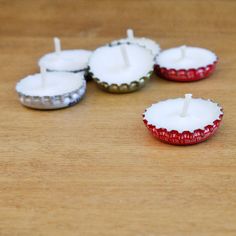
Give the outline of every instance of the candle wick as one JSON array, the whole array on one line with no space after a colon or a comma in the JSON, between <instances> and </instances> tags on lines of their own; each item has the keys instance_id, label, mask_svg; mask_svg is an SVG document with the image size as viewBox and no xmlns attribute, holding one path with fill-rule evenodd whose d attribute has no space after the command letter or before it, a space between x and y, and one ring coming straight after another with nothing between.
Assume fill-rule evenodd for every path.
<instances>
[{"instance_id":1,"label":"candle wick","mask_svg":"<svg viewBox=\"0 0 236 236\"><path fill-rule=\"evenodd\" d=\"M190 102L192 97L192 94L185 94L185 97L183 106L182 111L180 115L182 117L186 117L189 107Z\"/></svg>"},{"instance_id":2,"label":"candle wick","mask_svg":"<svg viewBox=\"0 0 236 236\"><path fill-rule=\"evenodd\" d=\"M179 59L184 59L186 56L186 47L187 49L186 45L184 45L180 47L181 53L181 58Z\"/></svg>"},{"instance_id":3,"label":"candle wick","mask_svg":"<svg viewBox=\"0 0 236 236\"><path fill-rule=\"evenodd\" d=\"M134 33L133 29L128 29L127 32L127 37L130 41L134 40Z\"/></svg>"},{"instance_id":4,"label":"candle wick","mask_svg":"<svg viewBox=\"0 0 236 236\"><path fill-rule=\"evenodd\" d=\"M58 37L54 37L54 49L57 54L59 54L61 51L61 43L59 38Z\"/></svg>"},{"instance_id":5,"label":"candle wick","mask_svg":"<svg viewBox=\"0 0 236 236\"><path fill-rule=\"evenodd\" d=\"M126 47L123 43L120 48L121 48L121 53L126 67L129 67L130 65L130 64L127 51Z\"/></svg>"},{"instance_id":6,"label":"candle wick","mask_svg":"<svg viewBox=\"0 0 236 236\"><path fill-rule=\"evenodd\" d=\"M46 78L47 72L45 67L41 66L40 68L41 80L41 87L44 88L45 88L46 80Z\"/></svg>"}]
</instances>

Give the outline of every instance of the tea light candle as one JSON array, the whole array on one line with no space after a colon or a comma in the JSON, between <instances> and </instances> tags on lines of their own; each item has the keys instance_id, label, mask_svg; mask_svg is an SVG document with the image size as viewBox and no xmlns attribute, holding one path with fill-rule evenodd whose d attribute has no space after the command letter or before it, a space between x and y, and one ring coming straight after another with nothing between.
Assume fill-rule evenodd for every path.
<instances>
[{"instance_id":1,"label":"tea light candle","mask_svg":"<svg viewBox=\"0 0 236 236\"><path fill-rule=\"evenodd\" d=\"M60 72L51 72L47 73L45 68L41 66L41 73L36 74L27 76L18 82L16 86L16 90L19 96L21 103L26 106L37 109L57 109L70 106L78 102L82 98L85 93L86 87L86 83L82 72L78 73Z\"/></svg>"},{"instance_id":2,"label":"tea light candle","mask_svg":"<svg viewBox=\"0 0 236 236\"><path fill-rule=\"evenodd\" d=\"M223 109L216 103L210 100L206 100L201 98L192 98L192 94L186 94L184 99L182 98L170 99L153 104L151 107L147 108L143 115L143 120L145 124L154 136L161 140L171 144L182 145L196 144L205 140L215 133L219 126L223 116Z\"/></svg>"},{"instance_id":3,"label":"tea light candle","mask_svg":"<svg viewBox=\"0 0 236 236\"><path fill-rule=\"evenodd\" d=\"M59 38L54 38L54 47L55 51L51 53L49 53L40 58L39 62L38 63L40 67L45 67L48 71L73 72L78 72L86 70L88 66L88 60L92 53L91 51L87 50L80 49L76 50L61 50L61 43Z\"/></svg>"},{"instance_id":4,"label":"tea light candle","mask_svg":"<svg viewBox=\"0 0 236 236\"><path fill-rule=\"evenodd\" d=\"M108 46L104 46L96 49L90 58L89 63L89 72L99 87L109 92L118 93L122 93L131 92L143 87L146 82L150 77L152 73L153 69L154 62L152 53L148 50L143 47L137 45L125 44L119 44L121 45Z\"/></svg>"},{"instance_id":5,"label":"tea light candle","mask_svg":"<svg viewBox=\"0 0 236 236\"><path fill-rule=\"evenodd\" d=\"M160 51L160 46L155 41L148 38L140 37L134 37L134 30L132 29L128 29L127 32L127 38L125 38L113 41L112 43L111 41L111 45L116 45L118 43L128 43L139 44L137 45L142 46L152 51L153 55L156 56Z\"/></svg>"},{"instance_id":6,"label":"tea light candle","mask_svg":"<svg viewBox=\"0 0 236 236\"><path fill-rule=\"evenodd\" d=\"M215 68L217 61L217 56L212 52L207 49L196 47L188 47L184 45L184 46L168 49L161 52L156 58L155 67L155 71L159 76L170 80L181 81L194 81L202 79L207 77L212 74Z\"/></svg>"}]
</instances>

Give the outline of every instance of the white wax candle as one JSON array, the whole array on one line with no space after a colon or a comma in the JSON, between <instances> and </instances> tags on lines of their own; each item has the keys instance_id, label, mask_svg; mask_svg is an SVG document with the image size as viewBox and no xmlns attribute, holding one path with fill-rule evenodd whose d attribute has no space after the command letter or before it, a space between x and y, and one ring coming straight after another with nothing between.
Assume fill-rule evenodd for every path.
<instances>
[{"instance_id":1,"label":"white wax candle","mask_svg":"<svg viewBox=\"0 0 236 236\"><path fill-rule=\"evenodd\" d=\"M130 83L138 80L144 76L146 76L149 72L153 70L154 61L152 53L144 48L137 45L125 45L127 56L129 61L129 65L127 66L124 61L124 57L121 52L122 45L117 45L112 47L108 46L101 47L94 51L93 55L91 57L89 62L90 72L92 72L94 77L98 78L100 80L109 84L117 84L119 85L125 83Z\"/></svg>"},{"instance_id":2,"label":"white wax candle","mask_svg":"<svg viewBox=\"0 0 236 236\"><path fill-rule=\"evenodd\" d=\"M87 69L89 57L91 56L92 52L88 50L79 49L75 50L61 50L61 44L60 39L55 37L54 40L54 48L55 52L49 53L40 58L38 63L40 67L44 67L48 70L53 71L57 71L74 72L83 70Z\"/></svg>"},{"instance_id":3,"label":"white wax candle","mask_svg":"<svg viewBox=\"0 0 236 236\"><path fill-rule=\"evenodd\" d=\"M217 56L212 52L208 50L203 48L194 47L180 46L182 47L173 48L162 51L156 58L156 62L160 67L164 67L168 69L177 69L175 70L184 69L197 69L212 64L217 60Z\"/></svg>"},{"instance_id":4,"label":"white wax candle","mask_svg":"<svg viewBox=\"0 0 236 236\"><path fill-rule=\"evenodd\" d=\"M91 51L85 50L64 50L59 52L59 54L55 52L47 54L40 59L38 64L45 67L49 70L54 71L78 71L87 69L89 57L91 56Z\"/></svg>"},{"instance_id":5,"label":"white wax candle","mask_svg":"<svg viewBox=\"0 0 236 236\"><path fill-rule=\"evenodd\" d=\"M52 96L61 95L72 92L73 91L80 88L83 84L84 78L82 73L57 72L51 72L45 74L43 79L45 80L44 85L43 87L42 84L42 73L38 74L30 75L26 77L19 82L17 83L16 88L17 92L21 93L28 96Z\"/></svg>"},{"instance_id":6,"label":"white wax candle","mask_svg":"<svg viewBox=\"0 0 236 236\"><path fill-rule=\"evenodd\" d=\"M137 44L141 46L145 47L150 50L151 50L154 56L156 56L160 51L160 46L155 41L148 38L140 37L134 37L134 31L132 29L128 29L127 32L127 38L125 38L113 41L111 44L113 45L119 43L132 43Z\"/></svg>"},{"instance_id":7,"label":"white wax candle","mask_svg":"<svg viewBox=\"0 0 236 236\"><path fill-rule=\"evenodd\" d=\"M168 130L168 131L175 130L179 132L188 131L192 132L197 129L204 129L205 126L209 125L213 125L213 123L222 113L221 108L215 103L209 100L205 100L200 98L192 98L189 104L188 102L191 96L187 96L187 109L186 106L186 99L182 98L170 99L156 103L146 110L145 114L145 118L148 122L148 124L152 124L158 128L164 128ZM184 117L183 114L183 110L185 111Z\"/></svg>"}]
</instances>

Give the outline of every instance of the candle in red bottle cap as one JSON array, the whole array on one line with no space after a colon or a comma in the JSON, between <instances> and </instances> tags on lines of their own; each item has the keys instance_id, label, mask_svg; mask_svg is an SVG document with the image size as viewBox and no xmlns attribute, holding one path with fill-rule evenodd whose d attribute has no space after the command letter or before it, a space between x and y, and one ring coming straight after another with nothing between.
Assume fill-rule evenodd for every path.
<instances>
[{"instance_id":1,"label":"candle in red bottle cap","mask_svg":"<svg viewBox=\"0 0 236 236\"><path fill-rule=\"evenodd\" d=\"M154 104L150 107L146 109L143 115L143 120L145 124L151 133L157 138L163 141L171 144L180 145L186 145L195 144L204 141L214 134L218 128L222 119L223 115L223 111L222 107L213 101L200 98L192 98L192 94L185 94L185 98L180 98L164 100Z\"/></svg>"},{"instance_id":2,"label":"candle in red bottle cap","mask_svg":"<svg viewBox=\"0 0 236 236\"><path fill-rule=\"evenodd\" d=\"M188 47L190 46L184 46L168 49L161 52L156 58L154 69L157 75L163 78L176 81L187 82L203 79L207 77L212 74L215 69L218 60L216 55L211 51L207 49L196 47Z\"/></svg>"}]
</instances>

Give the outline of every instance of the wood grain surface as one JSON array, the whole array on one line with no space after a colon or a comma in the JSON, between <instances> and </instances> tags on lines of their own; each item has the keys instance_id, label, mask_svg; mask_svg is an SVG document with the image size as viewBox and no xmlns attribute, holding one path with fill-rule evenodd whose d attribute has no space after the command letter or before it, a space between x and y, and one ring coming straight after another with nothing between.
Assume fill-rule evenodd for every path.
<instances>
[{"instance_id":1,"label":"wood grain surface","mask_svg":"<svg viewBox=\"0 0 236 236\"><path fill-rule=\"evenodd\" d=\"M235 140L236 128L235 94L236 54L236 1L182 0L138 0L91 1L61 0L0 0L0 107L1 111L0 120L0 236L62 236L73 235L166 236L236 236L236 144ZM159 42L163 49L185 44L209 48L217 53L220 59L216 72L208 79L192 83L179 83L167 81L154 76L145 88L135 93L122 95L112 95L99 90L93 82L89 82L86 97L77 105L68 109L53 111L41 111L28 109L20 105L14 88L17 81L27 75L38 71L37 64L38 58L52 49L52 36L61 37L63 48L78 48L93 49L110 41L124 36L125 32L128 27L134 28L137 35L149 37ZM192 93L197 97L210 98L220 103L224 108L225 114L221 127L215 136L200 145L184 147L173 146L159 142L150 135L142 122L141 114L150 104L162 99L183 96L184 93Z\"/></svg>"}]
</instances>

